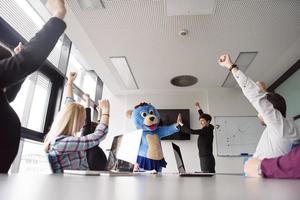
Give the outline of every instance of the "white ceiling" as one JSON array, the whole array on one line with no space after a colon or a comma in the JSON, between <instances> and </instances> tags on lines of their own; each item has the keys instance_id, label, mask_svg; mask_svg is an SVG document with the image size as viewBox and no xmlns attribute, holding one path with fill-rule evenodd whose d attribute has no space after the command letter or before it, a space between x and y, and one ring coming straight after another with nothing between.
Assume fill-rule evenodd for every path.
<instances>
[{"instance_id":1,"label":"white ceiling","mask_svg":"<svg viewBox=\"0 0 300 200\"><path fill-rule=\"evenodd\" d=\"M145 91L182 90L192 90L221 87L228 72L217 65L218 56L225 52L229 52L235 60L240 51L258 51L258 55L248 69L247 74L256 80L261 80L271 84L293 64L300 58L300 0L222 0L216 1L215 13L211 15L185 16L166 16L163 0L104 0L105 9L91 10L81 10L76 0L68 0L67 2L73 15L69 14L68 21L74 21L69 23L69 31L73 32L73 40L78 48L86 43L92 44L93 48L83 48L82 55L97 55L97 58L87 56L91 68L94 68L105 83L115 94L125 94L131 92L127 90L110 62L109 57L126 56L139 88L137 93ZM170 78L180 75L192 75L197 77L199 81L196 85L186 88L176 88L170 84ZM182 29L190 30L186 37L179 36L178 32ZM97 59L104 61L98 64ZM82 34L74 34L76 30Z\"/></svg>"}]
</instances>

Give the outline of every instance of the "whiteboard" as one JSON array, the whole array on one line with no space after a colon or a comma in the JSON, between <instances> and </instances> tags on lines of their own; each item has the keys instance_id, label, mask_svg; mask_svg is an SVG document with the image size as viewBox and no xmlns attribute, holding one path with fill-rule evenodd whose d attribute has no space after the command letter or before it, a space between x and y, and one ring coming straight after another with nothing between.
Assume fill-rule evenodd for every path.
<instances>
[{"instance_id":1,"label":"whiteboard","mask_svg":"<svg viewBox=\"0 0 300 200\"><path fill-rule=\"evenodd\" d=\"M217 149L217 156L241 156L246 154L252 155L254 153L264 128L260 123L258 118L255 116L215 116L214 118Z\"/></svg>"}]
</instances>

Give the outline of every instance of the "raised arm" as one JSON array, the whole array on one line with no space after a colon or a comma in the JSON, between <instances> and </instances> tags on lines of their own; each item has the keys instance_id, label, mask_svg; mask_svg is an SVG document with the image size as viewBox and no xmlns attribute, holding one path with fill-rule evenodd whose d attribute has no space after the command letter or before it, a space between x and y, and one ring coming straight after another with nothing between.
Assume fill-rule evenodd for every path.
<instances>
[{"instance_id":1,"label":"raised arm","mask_svg":"<svg viewBox=\"0 0 300 200\"><path fill-rule=\"evenodd\" d=\"M54 47L62 33L65 31L66 25L63 20L66 12L64 4L64 0L48 0L48 8L53 17L47 22L44 26L28 43L24 45L21 52L9 58L4 59L0 60L0 87L3 88L8 87L11 85L15 84L39 68L46 59Z\"/></svg>"},{"instance_id":2,"label":"raised arm","mask_svg":"<svg viewBox=\"0 0 300 200\"><path fill-rule=\"evenodd\" d=\"M82 96L85 102L85 110L86 114L85 123L82 129L81 134L83 136L87 135L91 133L92 133L91 124L91 115L90 100L90 96L87 94L83 94L83 96Z\"/></svg>"},{"instance_id":3,"label":"raised arm","mask_svg":"<svg viewBox=\"0 0 300 200\"><path fill-rule=\"evenodd\" d=\"M283 117L279 111L273 107L272 103L270 103L267 99L267 92L261 89L260 85L258 85L252 80L248 77L233 64L229 55L230 54L223 54L218 61L219 65L225 67L231 71L235 79L239 85L243 92L245 96L257 111L263 117L264 121L267 125L270 124L277 124L282 123L282 117Z\"/></svg>"},{"instance_id":4,"label":"raised arm","mask_svg":"<svg viewBox=\"0 0 300 200\"><path fill-rule=\"evenodd\" d=\"M200 104L199 102L196 102L195 105L199 115L200 117L203 113L204 114L203 110L201 109Z\"/></svg>"},{"instance_id":5,"label":"raised arm","mask_svg":"<svg viewBox=\"0 0 300 200\"><path fill-rule=\"evenodd\" d=\"M66 152L71 152L82 151L87 150L99 144L105 137L107 133L108 129L107 125L100 123L96 128L94 133L86 135L87 136L75 137L71 136L58 139L53 147L53 150L57 151L57 152L62 154Z\"/></svg>"},{"instance_id":6,"label":"raised arm","mask_svg":"<svg viewBox=\"0 0 300 200\"><path fill-rule=\"evenodd\" d=\"M99 100L99 108L101 109L102 113L101 117L100 122L93 133L85 136L77 137L66 137L58 140L55 144L53 148L53 149L59 153L81 151L89 149L99 144L105 137L108 131L109 118L110 106L108 100Z\"/></svg>"},{"instance_id":7,"label":"raised arm","mask_svg":"<svg viewBox=\"0 0 300 200\"><path fill-rule=\"evenodd\" d=\"M158 134L160 138L168 136L173 134L179 131L179 130L176 125L177 124L172 124L172 125L160 127L158 130Z\"/></svg>"},{"instance_id":8,"label":"raised arm","mask_svg":"<svg viewBox=\"0 0 300 200\"><path fill-rule=\"evenodd\" d=\"M205 127L201 129L194 130L187 127L183 124L184 125L180 126L180 131L184 132L183 133L196 135L209 134L213 131L213 128L209 126L207 127Z\"/></svg>"},{"instance_id":9,"label":"raised arm","mask_svg":"<svg viewBox=\"0 0 300 200\"><path fill-rule=\"evenodd\" d=\"M73 88L73 84L77 76L77 73L75 72L70 72L68 75L68 79L66 89L66 102L64 103L68 103L69 101L74 102L74 95Z\"/></svg>"},{"instance_id":10,"label":"raised arm","mask_svg":"<svg viewBox=\"0 0 300 200\"><path fill-rule=\"evenodd\" d=\"M10 102L14 101L14 100L16 97L18 93L21 88L22 85L25 80L25 79L26 78L22 79L18 82L15 84L11 85L8 87L4 88L5 94L7 98L8 101ZM23 47L22 43L19 43L17 47L16 46L14 50L15 54L19 54L21 51Z\"/></svg>"}]
</instances>

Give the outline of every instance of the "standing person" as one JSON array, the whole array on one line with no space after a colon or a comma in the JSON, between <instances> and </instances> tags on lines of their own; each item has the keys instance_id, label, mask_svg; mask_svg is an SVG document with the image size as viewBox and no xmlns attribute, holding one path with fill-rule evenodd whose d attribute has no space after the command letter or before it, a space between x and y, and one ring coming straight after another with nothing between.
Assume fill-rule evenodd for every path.
<instances>
[{"instance_id":1,"label":"standing person","mask_svg":"<svg viewBox=\"0 0 300 200\"><path fill-rule=\"evenodd\" d=\"M90 169L87 159L87 151L96 146L104 139L108 131L109 116L110 108L108 100L98 100L99 106L98 111L101 112L100 122L95 129L95 131L85 136L80 136L80 130L84 128L86 116L85 108L74 100L72 85L77 75L78 74L72 72L68 77L66 103L64 106L59 112L55 118L51 128L44 142L44 147L49 159L52 169L54 173L62 173L64 169L83 170Z\"/></svg>"},{"instance_id":2,"label":"standing person","mask_svg":"<svg viewBox=\"0 0 300 200\"><path fill-rule=\"evenodd\" d=\"M177 122L178 122L180 126L179 125L180 130L184 133L198 135L198 141L197 143L198 147L199 155L201 170L203 172L215 173L215 159L213 155L213 138L214 138L213 134L214 126L210 124L212 117L208 114L204 113L201 108L199 102L196 102L195 105L199 114L199 119L200 129L195 130L187 128L182 122L181 115L179 114Z\"/></svg>"},{"instance_id":3,"label":"standing person","mask_svg":"<svg viewBox=\"0 0 300 200\"><path fill-rule=\"evenodd\" d=\"M0 133L1 137L0 144L0 173L7 173L18 151L20 138L21 126L20 120L15 112L9 104L16 96L20 88L26 77L38 69L46 59L54 47L59 38L66 28L66 24L63 20L65 16L66 12L64 0L48 0L47 5L48 9L53 17L51 18L37 34L14 55L10 54L6 47L0 46Z\"/></svg>"},{"instance_id":4,"label":"standing person","mask_svg":"<svg viewBox=\"0 0 300 200\"><path fill-rule=\"evenodd\" d=\"M257 84L243 73L235 64L233 64L229 55L230 54L225 54L220 57L218 61L219 65L224 67L228 69L233 75L243 92L245 96L256 110L258 113L258 117L263 125L267 126L266 127L263 132L256 149L253 157L259 159L272 158L284 155L288 153L291 149L293 143L297 143L300 137L300 132L297 127L293 119L286 118L286 104L284 98L278 94L274 93L268 93L263 89L262 89L260 84Z\"/></svg>"}]
</instances>

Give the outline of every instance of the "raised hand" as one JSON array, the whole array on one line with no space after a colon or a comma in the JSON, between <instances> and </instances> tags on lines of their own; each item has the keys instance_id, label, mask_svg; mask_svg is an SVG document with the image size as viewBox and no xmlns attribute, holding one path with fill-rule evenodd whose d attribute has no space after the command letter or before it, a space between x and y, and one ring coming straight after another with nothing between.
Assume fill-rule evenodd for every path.
<instances>
[{"instance_id":1,"label":"raised hand","mask_svg":"<svg viewBox=\"0 0 300 200\"><path fill-rule=\"evenodd\" d=\"M177 119L177 125L178 125L183 122L182 119L181 113L179 113Z\"/></svg>"},{"instance_id":2,"label":"raised hand","mask_svg":"<svg viewBox=\"0 0 300 200\"><path fill-rule=\"evenodd\" d=\"M23 46L21 42L19 42L18 47L17 45L14 49L15 54L17 54L21 52Z\"/></svg>"},{"instance_id":3,"label":"raised hand","mask_svg":"<svg viewBox=\"0 0 300 200\"><path fill-rule=\"evenodd\" d=\"M64 0L48 0L46 4L46 6L53 17L55 17L59 18L63 20L65 16L66 13L65 2Z\"/></svg>"},{"instance_id":4,"label":"raised hand","mask_svg":"<svg viewBox=\"0 0 300 200\"><path fill-rule=\"evenodd\" d=\"M77 73L75 72L70 72L68 76L68 83L73 83L75 80L77 76Z\"/></svg>"},{"instance_id":5,"label":"raised hand","mask_svg":"<svg viewBox=\"0 0 300 200\"><path fill-rule=\"evenodd\" d=\"M218 61L218 63L219 65L227 68L228 70L233 64L232 62L229 54L224 54L222 55L221 55Z\"/></svg>"},{"instance_id":6,"label":"raised hand","mask_svg":"<svg viewBox=\"0 0 300 200\"><path fill-rule=\"evenodd\" d=\"M256 84L260 87L261 91L266 92L267 92L267 87L265 83L260 81L257 81Z\"/></svg>"},{"instance_id":7,"label":"raised hand","mask_svg":"<svg viewBox=\"0 0 300 200\"><path fill-rule=\"evenodd\" d=\"M82 97L85 102L90 100L90 95L85 93L82 95Z\"/></svg>"},{"instance_id":8,"label":"raised hand","mask_svg":"<svg viewBox=\"0 0 300 200\"><path fill-rule=\"evenodd\" d=\"M86 94L86 93L82 95L82 97L85 103L85 107L88 108L90 107L90 98L89 94Z\"/></svg>"},{"instance_id":9,"label":"raised hand","mask_svg":"<svg viewBox=\"0 0 300 200\"><path fill-rule=\"evenodd\" d=\"M98 100L98 103L99 105L98 106L100 110L101 108L102 114L109 114L110 109L110 105L108 100L104 99L102 100Z\"/></svg>"}]
</instances>

